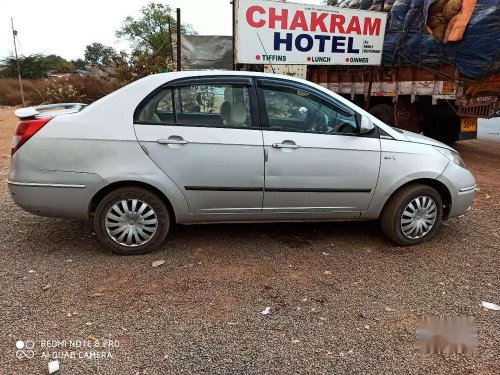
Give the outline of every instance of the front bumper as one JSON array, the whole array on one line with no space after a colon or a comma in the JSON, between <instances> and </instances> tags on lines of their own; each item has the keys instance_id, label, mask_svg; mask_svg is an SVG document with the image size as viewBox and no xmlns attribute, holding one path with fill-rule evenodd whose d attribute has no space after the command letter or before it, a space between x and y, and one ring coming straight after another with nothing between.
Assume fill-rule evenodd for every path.
<instances>
[{"instance_id":1,"label":"front bumper","mask_svg":"<svg viewBox=\"0 0 500 375\"><path fill-rule=\"evenodd\" d=\"M459 166L452 162L450 162L442 174L438 178L438 180L446 185L451 195L451 206L447 218L453 218L465 214L471 209L476 189L476 182L474 177L471 172Z\"/></svg>"}]
</instances>

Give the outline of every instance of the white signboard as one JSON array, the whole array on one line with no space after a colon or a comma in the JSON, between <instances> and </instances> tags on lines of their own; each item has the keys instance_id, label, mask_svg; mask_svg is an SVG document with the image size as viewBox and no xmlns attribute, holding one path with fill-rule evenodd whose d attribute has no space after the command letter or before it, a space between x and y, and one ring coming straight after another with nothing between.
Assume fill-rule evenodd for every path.
<instances>
[{"instance_id":1,"label":"white signboard","mask_svg":"<svg viewBox=\"0 0 500 375\"><path fill-rule=\"evenodd\" d=\"M380 65L387 17L387 13L322 6L263 0L236 0L236 63L263 64L353 65Z\"/></svg>"}]
</instances>

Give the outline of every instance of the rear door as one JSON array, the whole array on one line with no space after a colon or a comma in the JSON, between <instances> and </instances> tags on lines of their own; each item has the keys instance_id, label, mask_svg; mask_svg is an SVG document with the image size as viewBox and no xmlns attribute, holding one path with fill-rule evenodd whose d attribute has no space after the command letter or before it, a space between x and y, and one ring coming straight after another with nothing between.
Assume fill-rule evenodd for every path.
<instances>
[{"instance_id":1,"label":"rear door","mask_svg":"<svg viewBox=\"0 0 500 375\"><path fill-rule=\"evenodd\" d=\"M380 142L377 133L365 136L358 134L360 116L356 114L353 110L318 90L302 84L284 80L260 79L258 95L262 115L264 146L267 157L265 165L265 190L263 212L334 212L346 217L357 217L359 212L367 209L373 196L378 179L380 163Z\"/></svg>"},{"instance_id":2,"label":"rear door","mask_svg":"<svg viewBox=\"0 0 500 375\"><path fill-rule=\"evenodd\" d=\"M257 114L255 89L250 78L240 77L218 77L183 80L163 88L149 96L137 110L134 121L136 134L139 141L147 150L150 157L158 166L183 192L188 202L190 210L194 214L213 213L261 213L263 197L264 173L263 139Z\"/></svg>"}]
</instances>

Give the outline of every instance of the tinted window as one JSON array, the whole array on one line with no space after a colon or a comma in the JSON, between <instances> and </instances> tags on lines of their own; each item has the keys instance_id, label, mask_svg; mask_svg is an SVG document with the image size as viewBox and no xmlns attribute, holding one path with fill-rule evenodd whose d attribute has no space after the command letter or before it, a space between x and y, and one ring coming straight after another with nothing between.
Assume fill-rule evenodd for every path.
<instances>
[{"instance_id":1,"label":"tinted window","mask_svg":"<svg viewBox=\"0 0 500 375\"><path fill-rule=\"evenodd\" d=\"M174 122L173 102L172 97L172 92L171 88L166 90L162 90L146 103L140 112L137 120L140 122L155 123L170 123Z\"/></svg>"},{"instance_id":2,"label":"tinted window","mask_svg":"<svg viewBox=\"0 0 500 375\"><path fill-rule=\"evenodd\" d=\"M247 87L239 85L223 84L225 85L196 85L180 87L177 92L178 96L177 122L181 124L191 125L218 126L251 126L249 95Z\"/></svg>"},{"instance_id":3,"label":"tinted window","mask_svg":"<svg viewBox=\"0 0 500 375\"><path fill-rule=\"evenodd\" d=\"M263 88L266 109L270 128L274 130L319 133L329 134L348 133L355 133L357 130L357 123L355 115L347 112L311 93L298 89L278 87L272 88Z\"/></svg>"},{"instance_id":4,"label":"tinted window","mask_svg":"<svg viewBox=\"0 0 500 375\"><path fill-rule=\"evenodd\" d=\"M209 85L198 85L182 86L161 91L150 99L141 110L136 121L148 123L189 125L194 126L251 127L250 105L248 88L242 85L222 84Z\"/></svg>"}]
</instances>

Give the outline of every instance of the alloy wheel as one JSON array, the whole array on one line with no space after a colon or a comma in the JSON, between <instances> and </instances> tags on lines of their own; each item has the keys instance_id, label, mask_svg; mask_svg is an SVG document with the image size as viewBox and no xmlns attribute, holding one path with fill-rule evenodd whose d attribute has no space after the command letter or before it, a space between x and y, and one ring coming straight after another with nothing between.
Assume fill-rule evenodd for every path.
<instances>
[{"instance_id":1,"label":"alloy wheel","mask_svg":"<svg viewBox=\"0 0 500 375\"><path fill-rule=\"evenodd\" d=\"M148 242L154 235L158 227L158 220L157 215L153 208L145 202L137 199L127 199L114 203L106 214L105 225L107 232L112 239L121 245L129 247L134 247L142 245Z\"/></svg>"},{"instance_id":2,"label":"alloy wheel","mask_svg":"<svg viewBox=\"0 0 500 375\"><path fill-rule=\"evenodd\" d=\"M404 209L401 218L401 230L406 237L412 239L417 239L423 237L429 232L430 232L436 222L438 211L435 201L430 196L419 196L411 201Z\"/></svg>"}]
</instances>

